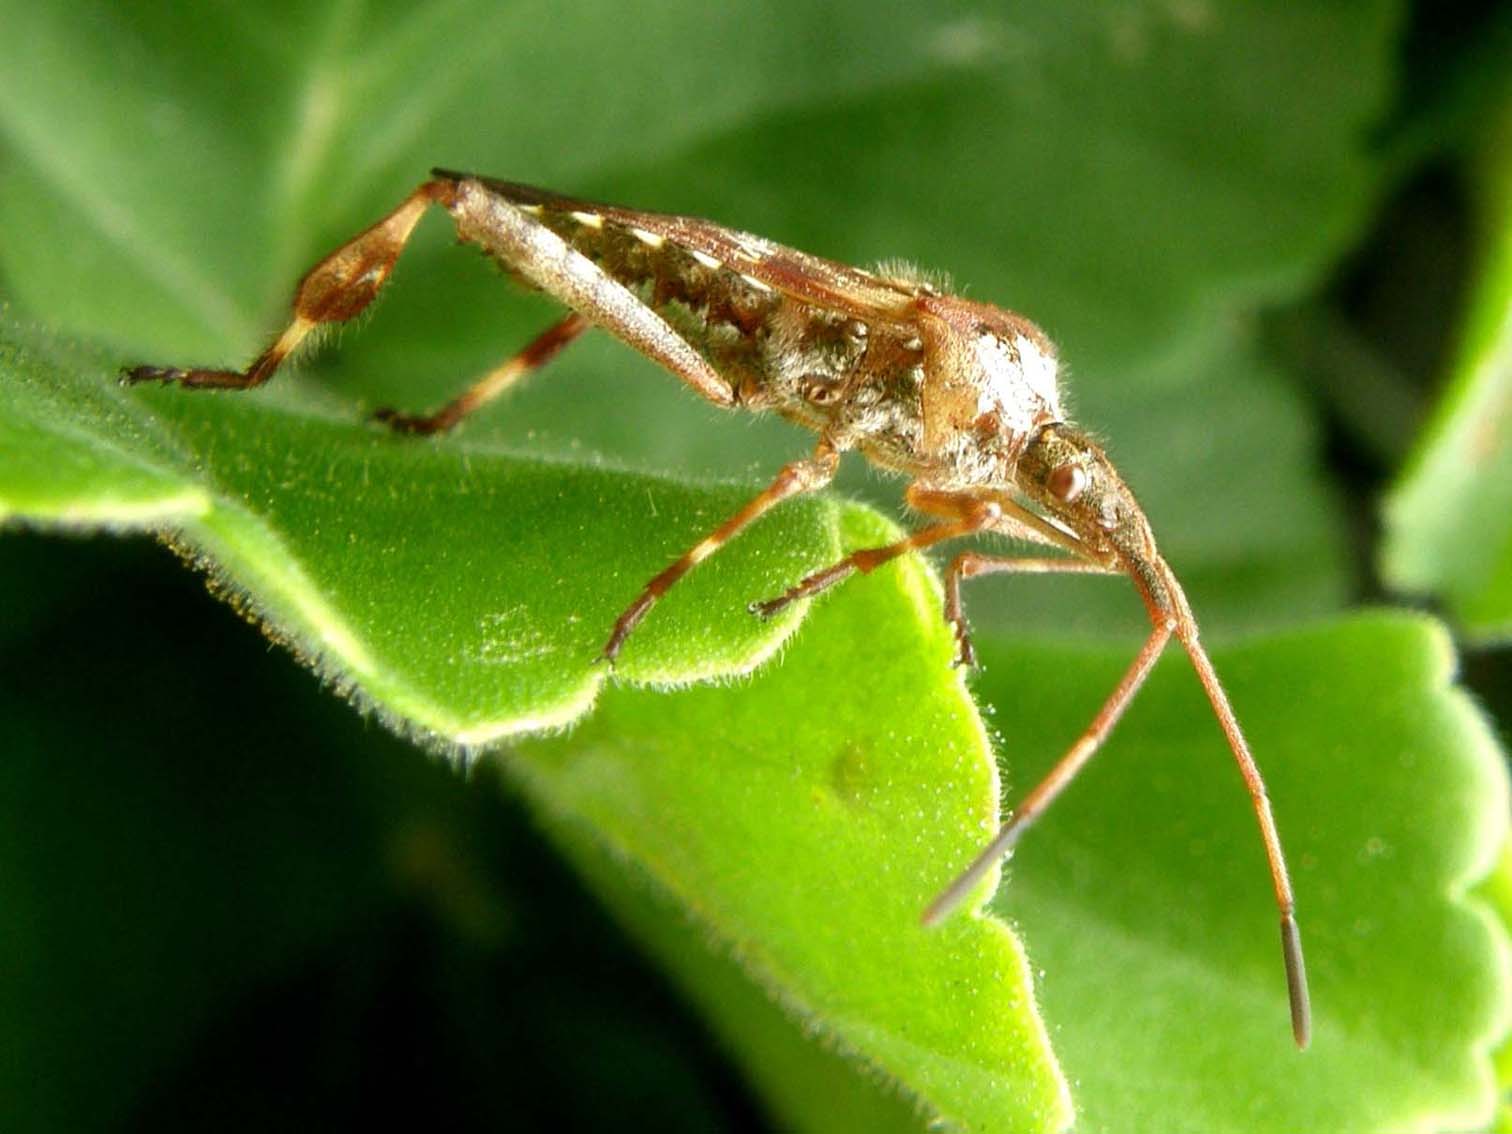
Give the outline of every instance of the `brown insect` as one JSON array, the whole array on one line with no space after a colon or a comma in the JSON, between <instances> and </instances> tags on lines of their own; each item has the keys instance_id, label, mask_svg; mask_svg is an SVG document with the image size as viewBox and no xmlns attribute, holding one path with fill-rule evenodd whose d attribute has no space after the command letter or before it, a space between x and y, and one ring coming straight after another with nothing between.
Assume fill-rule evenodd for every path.
<instances>
[{"instance_id":1,"label":"brown insect","mask_svg":"<svg viewBox=\"0 0 1512 1134\"><path fill-rule=\"evenodd\" d=\"M1265 787L1229 701L1201 644L1195 618L1138 505L1098 445L1064 419L1059 400L1055 347L1033 323L1012 312L946 294L906 270L858 270L702 220L574 200L528 186L438 169L393 212L319 261L299 283L287 329L244 371L140 366L124 371L126 381L162 380L193 388L245 389L262 384L316 328L354 318L377 296L422 214L433 202L447 209L462 240L476 244L513 275L563 302L571 312L440 410L423 416L382 409L376 416L398 430L429 435L449 430L596 324L667 368L716 405L774 411L819 433L812 456L786 464L770 485L652 580L616 620L601 655L611 663L632 630L675 582L777 503L828 484L849 449L910 478L905 499L933 520L892 545L858 550L751 610L763 616L908 552L974 533L991 532L1069 553L1069 557L1005 557L965 551L946 569L944 613L958 640L958 665L975 660L959 597L962 580L990 573L1103 573L1129 576L1154 626L1132 664L1084 733L1004 824L999 834L925 911L926 925L945 918L1073 779L1105 739L1174 635L1188 654L1250 792L1265 848L1278 907L1294 1037L1305 1048L1310 1034L1309 998L1291 887Z\"/></svg>"}]
</instances>

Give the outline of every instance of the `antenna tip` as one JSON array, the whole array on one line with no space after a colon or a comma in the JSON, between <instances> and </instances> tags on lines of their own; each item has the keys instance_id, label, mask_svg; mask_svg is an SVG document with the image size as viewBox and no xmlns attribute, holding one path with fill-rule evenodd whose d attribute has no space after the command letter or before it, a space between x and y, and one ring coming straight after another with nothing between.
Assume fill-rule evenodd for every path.
<instances>
[{"instance_id":1,"label":"antenna tip","mask_svg":"<svg viewBox=\"0 0 1512 1134\"><path fill-rule=\"evenodd\" d=\"M1296 920L1291 913L1282 914L1280 925L1283 951L1288 987L1293 1035L1299 1051L1308 1048L1311 1036L1311 1007L1300 935Z\"/></svg>"}]
</instances>

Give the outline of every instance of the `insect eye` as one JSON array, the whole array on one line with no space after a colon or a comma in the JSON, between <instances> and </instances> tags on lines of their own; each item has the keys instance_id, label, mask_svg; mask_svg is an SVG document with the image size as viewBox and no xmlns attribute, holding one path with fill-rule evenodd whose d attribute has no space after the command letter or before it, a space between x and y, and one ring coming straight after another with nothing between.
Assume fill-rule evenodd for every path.
<instances>
[{"instance_id":1,"label":"insect eye","mask_svg":"<svg viewBox=\"0 0 1512 1134\"><path fill-rule=\"evenodd\" d=\"M1078 498L1086 488L1088 483L1088 475L1083 467L1076 463L1066 463L1052 469L1047 479L1046 486L1049 492L1063 503L1069 504Z\"/></svg>"}]
</instances>

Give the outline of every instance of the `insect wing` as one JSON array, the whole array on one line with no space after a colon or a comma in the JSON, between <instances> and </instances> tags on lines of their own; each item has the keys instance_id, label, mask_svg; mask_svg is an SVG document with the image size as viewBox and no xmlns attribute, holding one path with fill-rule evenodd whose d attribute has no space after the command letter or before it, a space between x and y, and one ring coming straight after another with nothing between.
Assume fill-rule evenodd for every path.
<instances>
[{"instance_id":1,"label":"insect wing","mask_svg":"<svg viewBox=\"0 0 1512 1134\"><path fill-rule=\"evenodd\" d=\"M812 304L861 319L907 326L911 321L911 306L920 293L916 287L884 278L857 268L816 256L705 219L644 211L566 197L533 186L437 169L436 175L457 179L472 178L513 204L608 221L629 230L643 240L663 241L683 249L706 267L724 266L754 282Z\"/></svg>"}]
</instances>

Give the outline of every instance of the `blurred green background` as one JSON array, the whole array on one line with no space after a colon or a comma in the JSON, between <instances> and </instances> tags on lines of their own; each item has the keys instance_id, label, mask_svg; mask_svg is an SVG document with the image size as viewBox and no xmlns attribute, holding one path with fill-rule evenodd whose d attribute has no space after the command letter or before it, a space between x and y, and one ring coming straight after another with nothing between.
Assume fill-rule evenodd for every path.
<instances>
[{"instance_id":1,"label":"blurred green background","mask_svg":"<svg viewBox=\"0 0 1512 1134\"><path fill-rule=\"evenodd\" d=\"M1064 342L1077 411L1113 444L1216 640L1369 602L1438 609L1461 634L1464 680L1506 737L1512 698L1505 576L1446 568L1436 580L1384 554L1383 499L1444 435L1444 392L1465 376L1467 330L1496 299L1493 249L1512 224L1511 6L1496 3L1330 8L1186 3L1076 7L960 5L932 16L840 6L787 37L751 5L690 33L686 10L431 5L434 22L378 5L276 10L60 7L42 16L0 3L0 229L58 232L47 244L0 235L0 295L21 318L105 344L181 342L190 356L234 357L270 327L307 256L375 217L417 178L413 153L450 165L472 158L478 133L501 136L489 173L719 219L844 259L902 255L954 272L970 295L1028 309ZM86 540L18 527L0 545L0 897L0 1091L5 1129L326 1128L406 1115L445 1127L551 1129L757 1130L775 1122L706 1026L554 856L496 768L432 761L352 709L242 622L166 551L141 539ZM723 421L605 342L585 342L476 435L706 478L766 471L807 442L779 425ZM430 227L372 322L298 380L331 408L434 400L530 332L550 308L501 286ZM162 326L143 326L129 303L112 324L110 296L172 287L172 272L142 280L90 241L74 242L45 172L63 169L127 241L157 153L172 142L176 191L224 214L211 232L178 233L170 213L147 235L178 238L234 296L261 295L265 320L242 323L165 304ZM1141 617L1127 596L1068 581L1028 607L986 586L971 605L977 622L1024 636L1127 637ZM324 146L319 169L251 166L247 154L335 131L303 67L358 45L348 60L390 129ZM216 177L225 167L278 181L289 247L256 246ZM1446 549L1506 541L1506 463L1443 510L1477 525L1437 533ZM41 103L101 151L140 149L141 185L92 181ZM148 48L176 36L241 45L168 82ZM154 111L90 138L90 110L115 92ZM83 91L47 87L70 43L96 64ZM892 509L897 485L858 468L841 489ZM388 20L417 30L377 51L351 29ZM503 93L476 76L498 53L512 68ZM1212 102L1234 115L1234 130L1213 129ZM1281 99L1270 65L1296 67ZM510 125L522 103L542 130Z\"/></svg>"}]
</instances>

